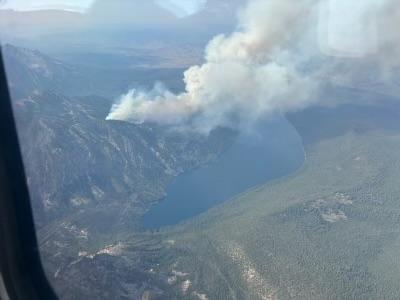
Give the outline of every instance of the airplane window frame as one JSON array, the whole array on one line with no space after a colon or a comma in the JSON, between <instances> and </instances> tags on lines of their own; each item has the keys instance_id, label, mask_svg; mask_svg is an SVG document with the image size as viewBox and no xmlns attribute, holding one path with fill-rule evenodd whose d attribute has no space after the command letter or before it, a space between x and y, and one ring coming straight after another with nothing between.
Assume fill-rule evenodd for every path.
<instances>
[{"instance_id":1,"label":"airplane window frame","mask_svg":"<svg viewBox=\"0 0 400 300\"><path fill-rule=\"evenodd\" d=\"M3 60L1 45L0 46L0 150L0 270L9 299L58 299L46 277L41 263L30 200L17 133Z\"/></svg>"}]
</instances>

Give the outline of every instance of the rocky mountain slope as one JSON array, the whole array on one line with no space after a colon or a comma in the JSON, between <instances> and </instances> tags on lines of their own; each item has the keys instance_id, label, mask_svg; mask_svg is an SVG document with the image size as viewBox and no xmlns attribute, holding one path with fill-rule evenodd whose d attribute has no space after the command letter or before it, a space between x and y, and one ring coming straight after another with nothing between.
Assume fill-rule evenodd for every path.
<instances>
[{"instance_id":1,"label":"rocky mountain slope","mask_svg":"<svg viewBox=\"0 0 400 300\"><path fill-rule=\"evenodd\" d=\"M138 230L141 215L155 202L163 198L166 185L177 175L213 160L228 147L234 136L232 132L222 129L214 131L209 137L174 132L152 125L139 125L105 120L112 100L98 96L79 97L70 95L64 84L71 85L85 79L85 74L79 73L80 67L72 67L38 52L6 45L4 52L14 108L32 203L44 264L51 280L59 279L62 286L70 286L69 277L81 283L87 271L70 276L64 269L75 265L78 258L86 259L88 264L84 269L97 276L103 276L101 270L103 263L113 259L107 246L118 236ZM102 281L91 280L92 291L100 288L100 294L106 290L101 289ZM135 273L142 274L143 265L134 264ZM129 290L140 291L140 281ZM114 276L118 271L111 267L106 271ZM106 257L97 263L96 253ZM86 82L77 83L82 89ZM80 285L82 295L84 286Z\"/></svg>"}]
</instances>

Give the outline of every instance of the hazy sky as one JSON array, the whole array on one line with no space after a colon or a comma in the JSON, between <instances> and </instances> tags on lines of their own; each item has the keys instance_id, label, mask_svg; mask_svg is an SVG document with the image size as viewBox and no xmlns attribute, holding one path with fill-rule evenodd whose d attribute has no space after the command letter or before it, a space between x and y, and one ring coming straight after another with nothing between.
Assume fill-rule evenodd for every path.
<instances>
[{"instance_id":1,"label":"hazy sky","mask_svg":"<svg viewBox=\"0 0 400 300\"><path fill-rule=\"evenodd\" d=\"M156 3L166 9L170 11L179 17L184 17L195 13L201 9L205 4L208 0L156 0Z\"/></svg>"},{"instance_id":2,"label":"hazy sky","mask_svg":"<svg viewBox=\"0 0 400 300\"><path fill-rule=\"evenodd\" d=\"M2 3L1 8L10 9L20 10L25 11L29 10L52 9L59 9L72 10L82 12L89 8L94 1L95 0L3 0Z\"/></svg>"},{"instance_id":3,"label":"hazy sky","mask_svg":"<svg viewBox=\"0 0 400 300\"><path fill-rule=\"evenodd\" d=\"M86 11L96 0L0 0L0 3L2 3L1 8L19 10L27 11L28 10L53 9L61 9L82 12ZM208 1L207 0L154 0L158 5L168 10L174 14L179 17L184 17L195 13L204 6L203 5Z\"/></svg>"}]
</instances>

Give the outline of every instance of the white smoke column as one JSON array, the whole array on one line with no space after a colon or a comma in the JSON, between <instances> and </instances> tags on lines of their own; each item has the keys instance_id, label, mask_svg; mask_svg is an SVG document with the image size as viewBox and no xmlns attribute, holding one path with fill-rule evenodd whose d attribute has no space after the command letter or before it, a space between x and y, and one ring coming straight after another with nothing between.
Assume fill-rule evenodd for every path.
<instances>
[{"instance_id":1,"label":"white smoke column","mask_svg":"<svg viewBox=\"0 0 400 300\"><path fill-rule=\"evenodd\" d=\"M229 36L219 35L210 41L205 53L205 63L200 66L193 66L184 73L185 92L177 95L157 87L149 93L139 92L134 90L123 96L112 108L107 120L123 120L137 123L152 122L174 126L180 126L206 133L218 126L226 126L237 127L248 126L260 118L277 111L284 111L299 109L309 104L314 86L313 80L299 71L300 56L289 50L295 48L302 36L312 15L315 1L309 0L251 0L240 14L237 30Z\"/></svg>"}]
</instances>

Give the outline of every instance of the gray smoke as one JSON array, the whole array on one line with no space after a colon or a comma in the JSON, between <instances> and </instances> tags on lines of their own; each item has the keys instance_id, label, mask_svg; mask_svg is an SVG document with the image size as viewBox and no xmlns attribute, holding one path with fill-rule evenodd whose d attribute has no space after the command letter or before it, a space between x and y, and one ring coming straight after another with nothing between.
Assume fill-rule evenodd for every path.
<instances>
[{"instance_id":1,"label":"gray smoke","mask_svg":"<svg viewBox=\"0 0 400 300\"><path fill-rule=\"evenodd\" d=\"M229 35L218 35L210 41L205 51L205 61L203 65L190 67L184 74L185 93L175 94L157 85L150 93L132 90L121 98L111 109L108 120L123 120L137 123L152 122L178 127L182 127L206 133L218 126L228 126L237 128L248 127L258 120L276 112L286 112L301 109L317 101L317 92L327 76L342 76L337 61L323 62L317 39L313 40L317 33L315 28L321 13L321 5L329 5L329 1L305 0L250 0L245 8L239 13L237 30ZM378 47L374 45L361 45L369 50L356 53L359 55L368 56L367 60L377 62L381 67L382 74L390 74L393 65L399 65L398 47L399 43L395 33L398 21L399 4L395 0L375 2L367 1L360 19L363 27L370 23L368 16L374 9L377 26L392 27L378 42L371 38L371 43L377 43ZM336 45L342 41L334 41L332 46L330 37L323 36L320 31L320 39L328 38L327 47L338 46L345 49L346 45ZM354 76L353 71L348 71L352 73L343 77L350 82ZM331 27L327 29L335 34ZM337 56L344 53L337 52ZM370 53L373 48L375 53Z\"/></svg>"}]
</instances>

